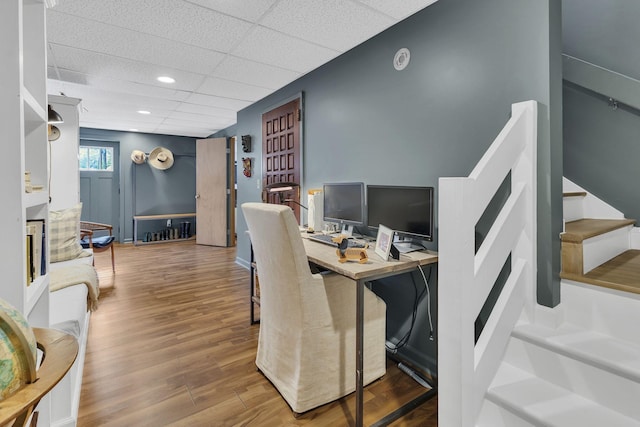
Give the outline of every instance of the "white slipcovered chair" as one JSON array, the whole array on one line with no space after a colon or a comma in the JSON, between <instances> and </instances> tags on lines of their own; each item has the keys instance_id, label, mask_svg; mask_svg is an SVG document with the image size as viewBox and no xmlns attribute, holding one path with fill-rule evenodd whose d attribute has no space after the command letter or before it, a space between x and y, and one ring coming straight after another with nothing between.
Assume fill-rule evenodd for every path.
<instances>
[{"instance_id":1,"label":"white slipcovered chair","mask_svg":"<svg viewBox=\"0 0 640 427\"><path fill-rule=\"evenodd\" d=\"M249 230L260 282L260 325L256 364L258 368L273 384L294 412L299 414L347 395L355 390L355 368L356 282L335 273L312 274L308 263L299 229L292 210L288 206L259 203L244 203L242 208ZM386 323L386 304L372 292L365 288L364 361L364 385L369 384L386 373L385 333Z\"/></svg>"}]
</instances>

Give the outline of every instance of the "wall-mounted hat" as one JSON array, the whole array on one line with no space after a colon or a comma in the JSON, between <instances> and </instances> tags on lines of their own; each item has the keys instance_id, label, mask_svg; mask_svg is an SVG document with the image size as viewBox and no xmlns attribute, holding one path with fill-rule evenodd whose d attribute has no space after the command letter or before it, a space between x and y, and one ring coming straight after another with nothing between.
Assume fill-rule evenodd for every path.
<instances>
[{"instance_id":1,"label":"wall-mounted hat","mask_svg":"<svg viewBox=\"0 0 640 427\"><path fill-rule=\"evenodd\" d=\"M160 170L164 170L168 169L173 166L174 160L173 153L166 148L162 147L155 147L150 153L148 159L148 163L153 167Z\"/></svg>"},{"instance_id":2,"label":"wall-mounted hat","mask_svg":"<svg viewBox=\"0 0 640 427\"><path fill-rule=\"evenodd\" d=\"M133 150L131 154L131 159L134 163L139 164L140 164L144 163L146 159L146 155L143 151L139 150Z\"/></svg>"}]
</instances>

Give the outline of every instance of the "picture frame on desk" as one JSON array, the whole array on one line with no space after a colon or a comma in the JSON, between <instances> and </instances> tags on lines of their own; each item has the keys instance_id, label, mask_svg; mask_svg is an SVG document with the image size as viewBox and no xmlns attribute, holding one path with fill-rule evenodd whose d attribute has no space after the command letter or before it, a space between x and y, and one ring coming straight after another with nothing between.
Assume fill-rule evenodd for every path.
<instances>
[{"instance_id":1,"label":"picture frame on desk","mask_svg":"<svg viewBox=\"0 0 640 427\"><path fill-rule=\"evenodd\" d=\"M379 256L385 261L388 260L393 241L393 238L395 231L381 224L379 226L376 240L375 253Z\"/></svg>"}]
</instances>

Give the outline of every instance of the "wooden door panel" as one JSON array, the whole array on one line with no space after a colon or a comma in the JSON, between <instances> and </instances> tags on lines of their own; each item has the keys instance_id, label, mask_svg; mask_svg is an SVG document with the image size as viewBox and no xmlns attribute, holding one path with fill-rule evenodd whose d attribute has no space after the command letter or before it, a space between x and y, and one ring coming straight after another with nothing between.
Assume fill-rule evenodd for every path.
<instances>
[{"instance_id":1,"label":"wooden door panel","mask_svg":"<svg viewBox=\"0 0 640 427\"><path fill-rule=\"evenodd\" d=\"M196 205L197 223L196 244L219 246L227 246L228 242L227 235L228 224L227 185L227 145L226 138L196 140Z\"/></svg>"},{"instance_id":2,"label":"wooden door panel","mask_svg":"<svg viewBox=\"0 0 640 427\"><path fill-rule=\"evenodd\" d=\"M293 182L300 185L301 181L300 112L300 101L296 99L262 115L263 124L263 187L277 182ZM299 203L299 187L284 194L282 198L292 199ZM271 203L278 203L278 196L273 194L265 194L265 201ZM298 221L300 217L299 206L294 203L290 203Z\"/></svg>"}]
</instances>

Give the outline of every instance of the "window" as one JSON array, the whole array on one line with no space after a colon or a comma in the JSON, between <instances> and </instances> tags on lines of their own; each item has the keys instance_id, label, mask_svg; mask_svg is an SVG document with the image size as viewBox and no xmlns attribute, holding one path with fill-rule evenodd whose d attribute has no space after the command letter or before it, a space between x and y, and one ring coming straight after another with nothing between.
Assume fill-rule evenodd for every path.
<instances>
[{"instance_id":1,"label":"window","mask_svg":"<svg viewBox=\"0 0 640 427\"><path fill-rule=\"evenodd\" d=\"M85 171L106 171L113 172L113 147L108 147L80 146L79 151L79 169Z\"/></svg>"}]
</instances>

